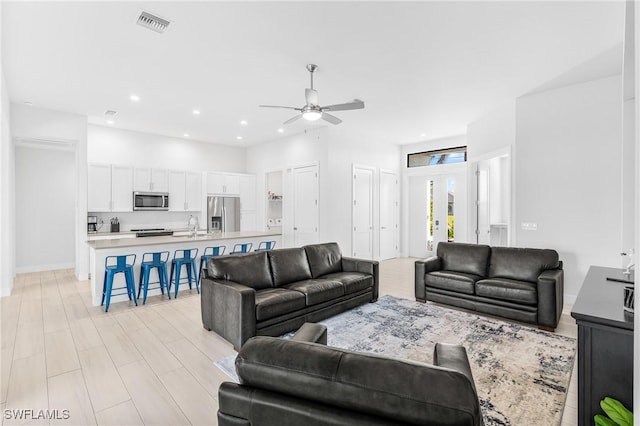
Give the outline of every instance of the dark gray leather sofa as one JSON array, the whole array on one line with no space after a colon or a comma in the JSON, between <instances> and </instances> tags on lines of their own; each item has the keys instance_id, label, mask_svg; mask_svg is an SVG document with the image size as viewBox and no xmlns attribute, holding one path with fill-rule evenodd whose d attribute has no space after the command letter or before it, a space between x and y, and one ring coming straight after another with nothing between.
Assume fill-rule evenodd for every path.
<instances>
[{"instance_id":1,"label":"dark gray leather sofa","mask_svg":"<svg viewBox=\"0 0 640 426\"><path fill-rule=\"evenodd\" d=\"M438 244L436 256L415 262L415 296L417 301L423 302L429 300L538 325L542 329L553 330L557 327L563 307L563 295L564 289L562 264L556 250L542 249L517 248L443 242Z\"/></svg>"},{"instance_id":2,"label":"dark gray leather sofa","mask_svg":"<svg viewBox=\"0 0 640 426\"><path fill-rule=\"evenodd\" d=\"M316 322L368 302L375 302L378 297L378 262L343 257L337 243L326 243L296 248L271 250L240 255L214 257L209 260L201 285L201 308L203 325L205 329L214 331L233 344L238 351L248 338L258 335L277 336L299 328L304 322Z\"/></svg>"},{"instance_id":3,"label":"dark gray leather sofa","mask_svg":"<svg viewBox=\"0 0 640 426\"><path fill-rule=\"evenodd\" d=\"M253 337L243 346L236 360L236 368L241 384L225 382L219 387L219 399L218 424L222 426L255 425L273 426L294 425L408 425L483 426L483 421L479 402L465 349L461 346L436 344L434 351L434 366L348 351L319 344L268 337Z\"/></svg>"}]
</instances>

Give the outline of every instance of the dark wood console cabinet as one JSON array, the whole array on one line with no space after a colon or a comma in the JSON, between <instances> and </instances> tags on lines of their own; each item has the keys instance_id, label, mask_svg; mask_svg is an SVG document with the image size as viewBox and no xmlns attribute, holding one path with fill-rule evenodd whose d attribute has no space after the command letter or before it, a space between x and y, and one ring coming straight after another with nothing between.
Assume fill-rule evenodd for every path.
<instances>
[{"instance_id":1,"label":"dark wood console cabinet","mask_svg":"<svg viewBox=\"0 0 640 426\"><path fill-rule=\"evenodd\" d=\"M578 425L594 425L593 416L602 412L599 403L607 395L620 401L628 408L632 410L633 404L633 315L623 311L623 291L624 283L607 280L607 277L622 277L622 269L591 266L571 312L578 325Z\"/></svg>"}]
</instances>

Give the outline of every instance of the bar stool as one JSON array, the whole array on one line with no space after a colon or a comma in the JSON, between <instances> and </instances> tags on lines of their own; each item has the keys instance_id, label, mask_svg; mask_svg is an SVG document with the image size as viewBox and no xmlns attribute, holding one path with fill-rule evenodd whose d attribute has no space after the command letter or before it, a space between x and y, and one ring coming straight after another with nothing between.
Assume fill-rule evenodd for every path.
<instances>
[{"instance_id":1,"label":"bar stool","mask_svg":"<svg viewBox=\"0 0 640 426\"><path fill-rule=\"evenodd\" d=\"M146 303L149 284L158 284L162 294L164 295L164 290L166 286L168 298L171 299L169 289L167 270L167 263L169 256L169 251L164 251L160 252L151 252L143 253L141 265L141 271L139 281L138 300L141 292L144 288L143 301L143 305ZM152 269L157 268L157 270L159 281L149 283L150 274Z\"/></svg>"},{"instance_id":2,"label":"bar stool","mask_svg":"<svg viewBox=\"0 0 640 426\"><path fill-rule=\"evenodd\" d=\"M223 255L226 249L226 246L213 246L211 247L206 247L203 254L200 258L200 267L198 271L199 272L198 279L198 283L200 283L202 275L203 267L206 267L206 264L211 257L219 256Z\"/></svg>"},{"instance_id":3,"label":"bar stool","mask_svg":"<svg viewBox=\"0 0 640 426\"><path fill-rule=\"evenodd\" d=\"M252 243L248 242L250 243L239 243L235 244L233 250L229 253L232 254L247 253L251 251L252 247Z\"/></svg>"},{"instance_id":4,"label":"bar stool","mask_svg":"<svg viewBox=\"0 0 640 426\"><path fill-rule=\"evenodd\" d=\"M133 300L137 307L137 301L135 295L135 285L133 269L136 258L136 254L125 255L107 256L105 259L105 270L101 306L105 304L105 312L108 312L110 304L111 295L119 295L128 294L129 300ZM118 273L124 273L125 277L126 287L121 287L113 288L113 284L114 276ZM112 290L126 289L127 293L119 293L113 294Z\"/></svg>"},{"instance_id":5,"label":"bar stool","mask_svg":"<svg viewBox=\"0 0 640 426\"><path fill-rule=\"evenodd\" d=\"M273 249L276 243L275 241L261 241L259 244L258 248L257 248L253 251L267 251Z\"/></svg>"},{"instance_id":6,"label":"bar stool","mask_svg":"<svg viewBox=\"0 0 640 426\"><path fill-rule=\"evenodd\" d=\"M195 281L197 292L200 293L198 280L198 276L195 262L198 252L198 248L192 249L183 249L174 251L174 256L172 260L169 287L170 290L174 277L174 269L175 271L175 283L174 298L178 298L178 290L181 283L180 277L182 266L186 266L188 284L190 289L192 288L192 280Z\"/></svg>"}]
</instances>

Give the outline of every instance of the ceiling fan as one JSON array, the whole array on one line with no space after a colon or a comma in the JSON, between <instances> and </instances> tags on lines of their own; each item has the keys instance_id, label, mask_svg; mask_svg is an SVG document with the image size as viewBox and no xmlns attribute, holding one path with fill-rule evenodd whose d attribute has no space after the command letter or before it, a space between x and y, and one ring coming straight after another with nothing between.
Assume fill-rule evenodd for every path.
<instances>
[{"instance_id":1,"label":"ceiling fan","mask_svg":"<svg viewBox=\"0 0 640 426\"><path fill-rule=\"evenodd\" d=\"M314 64L309 64L305 67L310 73L311 87L305 90L305 95L306 105L300 108L284 106L266 105L261 105L259 107L293 109L301 113L284 122L284 124L289 124L301 118L304 118L309 121L314 121L321 119L333 124L338 124L343 121L339 118L327 113L327 111L338 111L360 109L364 109L364 101L357 99L347 103L324 106L318 106L318 92L314 89L313 82L313 74L319 67Z\"/></svg>"}]
</instances>

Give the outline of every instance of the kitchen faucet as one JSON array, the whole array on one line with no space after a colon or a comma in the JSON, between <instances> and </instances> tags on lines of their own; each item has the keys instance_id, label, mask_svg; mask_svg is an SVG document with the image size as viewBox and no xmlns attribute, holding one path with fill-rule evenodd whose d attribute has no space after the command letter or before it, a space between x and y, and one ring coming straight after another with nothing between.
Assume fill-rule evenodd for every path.
<instances>
[{"instance_id":1,"label":"kitchen faucet","mask_svg":"<svg viewBox=\"0 0 640 426\"><path fill-rule=\"evenodd\" d=\"M188 220L187 227L191 237L195 238L197 234L197 230L199 227L199 221L197 216L190 215L190 216Z\"/></svg>"}]
</instances>

